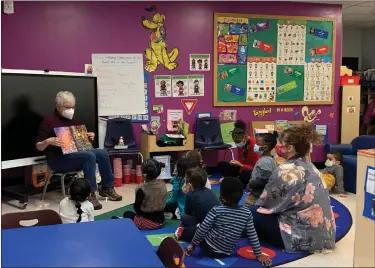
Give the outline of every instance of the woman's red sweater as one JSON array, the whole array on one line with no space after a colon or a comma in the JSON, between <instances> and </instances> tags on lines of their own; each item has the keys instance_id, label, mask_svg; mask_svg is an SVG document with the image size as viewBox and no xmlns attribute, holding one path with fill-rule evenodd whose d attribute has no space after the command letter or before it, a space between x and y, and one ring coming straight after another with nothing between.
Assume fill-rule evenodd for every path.
<instances>
[{"instance_id":1,"label":"woman's red sweater","mask_svg":"<svg viewBox=\"0 0 375 268\"><path fill-rule=\"evenodd\" d=\"M240 171L253 170L254 167L257 161L259 160L260 156L259 154L255 153L253 148L256 143L256 141L255 137L250 137L249 141L248 148L247 147L248 153L246 157L245 158L244 151L245 149L246 151L246 147L238 148L238 157L239 161L243 166Z\"/></svg>"}]
</instances>

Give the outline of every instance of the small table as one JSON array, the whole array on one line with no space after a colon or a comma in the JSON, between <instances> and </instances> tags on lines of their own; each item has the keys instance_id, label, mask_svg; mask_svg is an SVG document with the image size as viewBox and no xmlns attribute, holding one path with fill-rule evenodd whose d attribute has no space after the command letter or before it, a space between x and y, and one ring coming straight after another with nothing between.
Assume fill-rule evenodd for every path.
<instances>
[{"instance_id":1,"label":"small table","mask_svg":"<svg viewBox=\"0 0 375 268\"><path fill-rule=\"evenodd\" d=\"M141 152L143 156L145 159L149 159L151 153L160 152L165 152L186 151L190 151L194 150L194 134L190 134L190 132L187 136L186 143L184 146L171 146L159 147L156 143L156 136L154 135L149 135L142 133L141 136Z\"/></svg>"},{"instance_id":2,"label":"small table","mask_svg":"<svg viewBox=\"0 0 375 268\"><path fill-rule=\"evenodd\" d=\"M2 266L5 267L164 267L153 248L145 236L143 236L131 220L127 219L120 219L116 220L106 220L83 223L65 224L37 227L27 227L14 229L2 230Z\"/></svg>"}]
</instances>

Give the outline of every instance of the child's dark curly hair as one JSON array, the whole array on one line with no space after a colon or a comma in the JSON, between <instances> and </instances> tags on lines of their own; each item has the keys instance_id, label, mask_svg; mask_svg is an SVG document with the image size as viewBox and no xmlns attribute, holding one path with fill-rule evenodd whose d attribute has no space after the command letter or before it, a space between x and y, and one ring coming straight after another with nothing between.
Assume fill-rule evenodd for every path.
<instances>
[{"instance_id":1,"label":"child's dark curly hair","mask_svg":"<svg viewBox=\"0 0 375 268\"><path fill-rule=\"evenodd\" d=\"M308 123L304 123L293 127L289 128L283 131L280 135L280 141L281 141L288 145L292 145L296 152L296 157L302 157L304 160L306 156L310 151L311 144L320 144L322 141L322 136L316 132L312 125Z\"/></svg>"}]
</instances>

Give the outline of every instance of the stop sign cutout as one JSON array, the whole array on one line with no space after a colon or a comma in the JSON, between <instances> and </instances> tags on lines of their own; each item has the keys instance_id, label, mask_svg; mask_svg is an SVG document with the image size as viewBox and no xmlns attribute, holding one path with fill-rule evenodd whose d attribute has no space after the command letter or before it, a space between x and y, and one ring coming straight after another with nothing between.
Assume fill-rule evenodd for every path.
<instances>
[{"instance_id":1,"label":"stop sign cutout","mask_svg":"<svg viewBox=\"0 0 375 268\"><path fill-rule=\"evenodd\" d=\"M251 246L246 246L248 247L243 247L238 250L237 253L239 255L242 257L249 259L256 259L256 257L254 254ZM270 259L275 257L276 256L276 252L270 249L263 247L261 247L263 256Z\"/></svg>"}]
</instances>

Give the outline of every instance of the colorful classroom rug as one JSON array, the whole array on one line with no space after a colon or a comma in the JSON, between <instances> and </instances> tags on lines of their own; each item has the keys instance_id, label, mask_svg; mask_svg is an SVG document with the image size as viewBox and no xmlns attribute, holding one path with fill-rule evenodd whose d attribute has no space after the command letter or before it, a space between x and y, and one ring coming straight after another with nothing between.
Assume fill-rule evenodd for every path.
<instances>
[{"instance_id":1,"label":"colorful classroom rug","mask_svg":"<svg viewBox=\"0 0 375 268\"><path fill-rule=\"evenodd\" d=\"M186 267L263 267L260 263L256 261L246 238L243 238L238 242L235 256L222 259L212 259L201 256L198 247L191 256L185 258L184 263ZM340 240L345 236L352 226L352 216L346 207L338 201L331 197L331 205L335 214L337 227L336 234L336 241ZM266 256L272 259L272 266L276 266L297 260L310 255L306 253L288 254L267 244L260 241L265 256ZM156 250L164 238L169 236L173 236L176 229L179 225L180 221L174 220L168 220L166 224L162 229L149 231L140 231L145 235ZM113 216L122 216L125 210L133 210L133 205L129 205L122 208L111 211L95 217L95 220L109 219ZM211 186L214 192L215 191L218 196L219 192L219 185L217 184ZM187 247L188 243L182 242L181 245L185 248ZM244 201L245 195L241 201L242 203Z\"/></svg>"}]
</instances>

